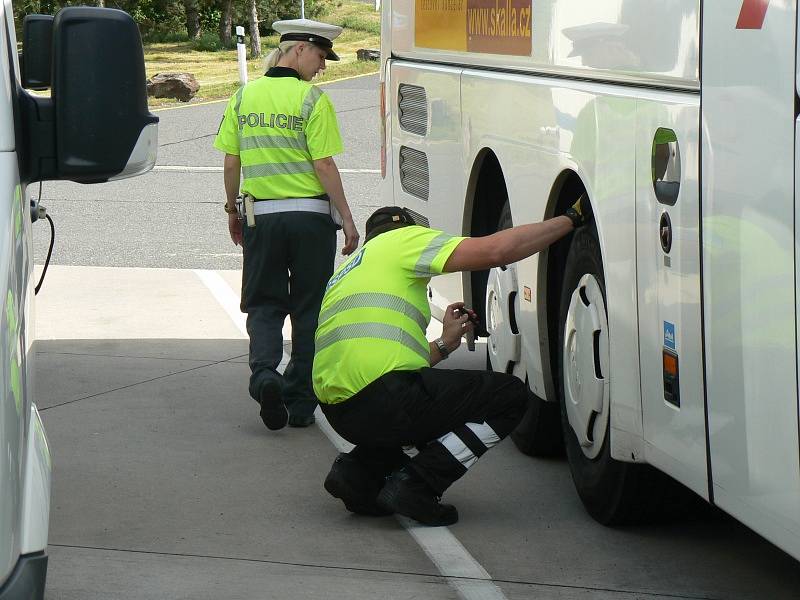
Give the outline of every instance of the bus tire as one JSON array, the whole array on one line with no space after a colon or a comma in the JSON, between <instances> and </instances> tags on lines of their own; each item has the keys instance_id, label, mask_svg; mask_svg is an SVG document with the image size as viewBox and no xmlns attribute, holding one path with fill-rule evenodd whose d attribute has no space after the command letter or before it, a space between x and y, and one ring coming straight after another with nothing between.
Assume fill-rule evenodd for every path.
<instances>
[{"instance_id":1,"label":"bus tire","mask_svg":"<svg viewBox=\"0 0 800 600\"><path fill-rule=\"evenodd\" d=\"M606 399L605 410L595 416L606 422L588 421L595 431L602 431L602 440L587 436L581 446L575 429L588 422L573 415L576 424L571 423L567 403L583 396L573 390L565 375L578 382L576 390L594 384L588 379L596 373L565 373L565 355L570 357L571 363L567 368L580 371L581 357L575 346L565 349L566 330L570 323L580 321L569 313L574 294L577 302L587 302L587 288L591 286L598 309L600 302L598 288L602 298L602 314L599 323L607 323L605 282L600 248L595 231L587 226L575 232L567 258L559 311L558 382L560 414L566 453L573 481L579 496L586 509L595 520L606 525L630 524L649 520L660 513L659 499L666 495L669 478L649 466L617 461L611 457L609 438L610 399ZM602 351L594 347L595 364L602 363ZM571 328L571 338L590 339L587 335L580 336ZM596 345L601 336L594 332L593 337ZM573 302L573 312L587 309L576 308Z\"/></svg>"},{"instance_id":2,"label":"bus tire","mask_svg":"<svg viewBox=\"0 0 800 600\"><path fill-rule=\"evenodd\" d=\"M528 390L528 403L526 412L516 429L511 434L511 438L519 450L525 454L537 457L559 457L564 455L564 445L561 424L560 406L558 402L548 402Z\"/></svg>"}]
</instances>

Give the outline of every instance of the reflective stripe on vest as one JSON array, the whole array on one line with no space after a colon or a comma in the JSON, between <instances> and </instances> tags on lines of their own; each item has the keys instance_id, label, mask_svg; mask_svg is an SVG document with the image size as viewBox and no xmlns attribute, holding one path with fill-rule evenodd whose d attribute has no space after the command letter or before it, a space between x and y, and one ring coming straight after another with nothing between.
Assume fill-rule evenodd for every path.
<instances>
[{"instance_id":1,"label":"reflective stripe on vest","mask_svg":"<svg viewBox=\"0 0 800 600\"><path fill-rule=\"evenodd\" d=\"M414 268L415 275L422 277L431 277L438 274L431 270L432 264L439 252L452 237L452 236L442 233L432 240L421 254Z\"/></svg>"},{"instance_id":2,"label":"reflective stripe on vest","mask_svg":"<svg viewBox=\"0 0 800 600\"><path fill-rule=\"evenodd\" d=\"M347 296L322 312L319 316L319 323L323 323L336 314L349 310L359 308L373 308L390 310L400 313L414 321L424 333L427 328L428 321L425 316L411 303L396 295L381 293L358 293Z\"/></svg>"},{"instance_id":3,"label":"reflective stripe on vest","mask_svg":"<svg viewBox=\"0 0 800 600\"><path fill-rule=\"evenodd\" d=\"M307 151L307 144L304 135L302 140L298 138L292 138L287 136L275 135L259 135L244 137L240 136L240 151L261 148L290 148L302 151Z\"/></svg>"},{"instance_id":4,"label":"reflective stripe on vest","mask_svg":"<svg viewBox=\"0 0 800 600\"><path fill-rule=\"evenodd\" d=\"M315 352L318 353L337 342L363 338L377 338L385 341L396 342L404 346L414 352L426 361L430 358L430 347L424 347L410 334L399 327L382 323L353 323L338 327L319 337L315 343Z\"/></svg>"},{"instance_id":5,"label":"reflective stripe on vest","mask_svg":"<svg viewBox=\"0 0 800 600\"><path fill-rule=\"evenodd\" d=\"M234 112L236 117L236 121L238 125L240 140L242 136L241 134L244 124L239 121L239 112L242 100L244 87L240 87L236 94L236 100L234 108Z\"/></svg>"},{"instance_id":6,"label":"reflective stripe on vest","mask_svg":"<svg viewBox=\"0 0 800 600\"><path fill-rule=\"evenodd\" d=\"M314 167L312 162L308 161L298 161L300 162L282 163L266 163L244 166L242 168L244 179L248 179L274 175L288 175L314 172Z\"/></svg>"}]
</instances>

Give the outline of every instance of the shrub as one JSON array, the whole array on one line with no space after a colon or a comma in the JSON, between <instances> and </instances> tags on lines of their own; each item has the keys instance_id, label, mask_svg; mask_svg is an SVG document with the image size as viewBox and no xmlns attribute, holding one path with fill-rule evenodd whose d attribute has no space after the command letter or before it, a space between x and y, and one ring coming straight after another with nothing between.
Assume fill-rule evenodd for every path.
<instances>
[{"instance_id":1,"label":"shrub","mask_svg":"<svg viewBox=\"0 0 800 600\"><path fill-rule=\"evenodd\" d=\"M156 30L152 30L147 32L142 32L142 38L144 43L173 43L186 42L188 41L188 37L185 31L181 32L176 32Z\"/></svg>"},{"instance_id":2,"label":"shrub","mask_svg":"<svg viewBox=\"0 0 800 600\"><path fill-rule=\"evenodd\" d=\"M347 15L341 21L341 26L347 29L362 31L375 35L380 35L381 27L380 22L360 15Z\"/></svg>"},{"instance_id":3,"label":"shrub","mask_svg":"<svg viewBox=\"0 0 800 600\"><path fill-rule=\"evenodd\" d=\"M192 41L192 46L194 50L209 52L216 52L224 49L223 45L217 33L205 32L197 39Z\"/></svg>"}]
</instances>

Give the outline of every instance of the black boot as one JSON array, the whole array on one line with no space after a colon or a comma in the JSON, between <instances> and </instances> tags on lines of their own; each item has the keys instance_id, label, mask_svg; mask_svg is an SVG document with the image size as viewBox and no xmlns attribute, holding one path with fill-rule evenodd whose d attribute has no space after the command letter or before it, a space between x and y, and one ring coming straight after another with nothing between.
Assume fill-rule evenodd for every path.
<instances>
[{"instance_id":1,"label":"black boot","mask_svg":"<svg viewBox=\"0 0 800 600\"><path fill-rule=\"evenodd\" d=\"M375 499L384 482L383 478L378 478L371 475L364 466L347 454L341 453L335 460L324 484L325 489L334 497L342 500L348 511L361 515L372 516L386 516L391 515L393 511L385 509L378 505Z\"/></svg>"},{"instance_id":2,"label":"black boot","mask_svg":"<svg viewBox=\"0 0 800 600\"><path fill-rule=\"evenodd\" d=\"M266 427L271 430L279 430L286 426L289 416L285 405L283 401L280 385L277 381L268 381L261 388L259 401L260 405L260 416Z\"/></svg>"},{"instance_id":3,"label":"black boot","mask_svg":"<svg viewBox=\"0 0 800 600\"><path fill-rule=\"evenodd\" d=\"M414 519L426 525L437 526L451 525L458 521L458 513L454 505L440 504L438 495L409 467L405 467L391 474L377 497L377 503L383 508Z\"/></svg>"}]
</instances>

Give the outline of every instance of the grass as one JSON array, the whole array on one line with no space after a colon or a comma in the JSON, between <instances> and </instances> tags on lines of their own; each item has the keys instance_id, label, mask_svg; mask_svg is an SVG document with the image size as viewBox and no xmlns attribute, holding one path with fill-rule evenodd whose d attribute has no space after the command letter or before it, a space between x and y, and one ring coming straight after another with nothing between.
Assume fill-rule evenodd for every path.
<instances>
[{"instance_id":1,"label":"grass","mask_svg":"<svg viewBox=\"0 0 800 600\"><path fill-rule=\"evenodd\" d=\"M151 77L160 72L187 72L193 74L200 85L200 89L190 103L195 103L228 98L239 88L237 56L236 50L204 51L197 49L197 45L187 41L144 44L147 77ZM358 61L356 55L358 48L378 49L380 45L380 13L375 11L373 5L351 0L341 0L318 19L344 27L343 33L335 42L335 49L341 60L337 62L328 62L325 73L313 81L317 83L359 75L377 72L379 65L374 61ZM278 35L262 37L262 58L247 60L249 81L264 75L264 58L278 44ZM181 106L188 104L172 99L158 99L149 97L150 108Z\"/></svg>"}]
</instances>

